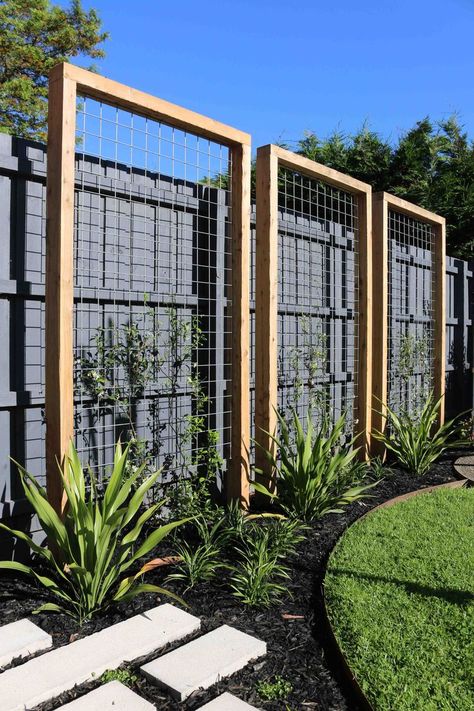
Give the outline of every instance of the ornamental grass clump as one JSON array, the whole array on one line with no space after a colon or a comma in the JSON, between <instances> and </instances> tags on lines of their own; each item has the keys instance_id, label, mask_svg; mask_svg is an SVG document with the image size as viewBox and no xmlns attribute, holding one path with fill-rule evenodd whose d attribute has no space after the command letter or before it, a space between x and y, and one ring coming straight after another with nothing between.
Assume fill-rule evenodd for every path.
<instances>
[{"instance_id":1,"label":"ornamental grass clump","mask_svg":"<svg viewBox=\"0 0 474 711\"><path fill-rule=\"evenodd\" d=\"M223 549L228 539L228 534L224 526L225 522L223 519L210 526L205 518L201 516L196 519L194 524L199 540L197 544L184 540L179 540L176 545L176 554L180 558L175 571L168 576L167 580L177 580L186 584L186 590L194 587L197 583L213 580L224 566L220 558Z\"/></svg>"},{"instance_id":2,"label":"ornamental grass clump","mask_svg":"<svg viewBox=\"0 0 474 711\"><path fill-rule=\"evenodd\" d=\"M66 501L64 516L60 517L48 502L46 491L33 477L19 465L19 471L25 495L37 515L50 544L50 549L39 546L24 532L0 526L19 539L26 542L42 564L40 569L12 561L0 561L0 568L19 571L38 582L57 601L44 603L35 612L47 611L67 614L82 624L98 612L113 603L128 602L141 593L152 592L175 597L173 594L155 585L140 582L142 575L161 564L159 558L141 564L141 559L148 554L174 529L185 521L175 521L154 529L149 535L142 537L144 526L156 513L164 501L142 509L143 500L158 478L159 472L153 473L135 488L136 483L142 476L145 464L133 471L127 465L129 446L123 450L119 442L116 447L112 472L102 496L99 494L93 474L89 472L89 484L75 448L71 442L69 453L65 459L64 470L60 470Z\"/></svg>"},{"instance_id":3,"label":"ornamental grass clump","mask_svg":"<svg viewBox=\"0 0 474 711\"><path fill-rule=\"evenodd\" d=\"M278 602L288 591L286 583L290 579L288 567L282 562L281 557L273 544L272 535L269 529L258 526L251 526L241 542L236 546L237 560L236 564L228 566L230 573L230 585L233 595L242 603L250 606L263 607L268 607L273 603Z\"/></svg>"},{"instance_id":4,"label":"ornamental grass clump","mask_svg":"<svg viewBox=\"0 0 474 711\"><path fill-rule=\"evenodd\" d=\"M386 432L374 431L374 437L383 443L388 450L392 452L397 461L403 469L418 476L422 476L428 472L431 467L444 451L466 445L467 441L461 436L459 416L437 427L441 403L441 399L436 401L431 393L419 413L410 413L404 410L400 415L385 404L387 423Z\"/></svg>"},{"instance_id":5,"label":"ornamental grass clump","mask_svg":"<svg viewBox=\"0 0 474 711\"><path fill-rule=\"evenodd\" d=\"M269 433L274 445L272 451L262 448L265 456L276 474L277 494L271 492L260 483L253 483L256 490L278 501L282 509L291 517L295 517L306 522L313 521L329 513L341 513L343 507L367 496L369 491L377 482L364 483L370 473L369 468L361 462L356 461L359 448L354 447L355 439L343 446L345 427L345 414L341 415L333 426L326 420L319 430L315 431L310 412L307 418L306 433L295 410L293 410L292 423L292 431L283 416L277 411L280 433L279 438Z\"/></svg>"},{"instance_id":6,"label":"ornamental grass clump","mask_svg":"<svg viewBox=\"0 0 474 711\"><path fill-rule=\"evenodd\" d=\"M255 516L241 531L234 541L234 551L237 555L236 563L227 566L230 571L230 584L233 596L244 604L257 607L268 607L274 602L278 602L283 596L290 595L288 587L290 569L286 564L287 560L296 554L298 546L305 540L307 527L296 519L272 518L258 522Z\"/></svg>"}]
</instances>

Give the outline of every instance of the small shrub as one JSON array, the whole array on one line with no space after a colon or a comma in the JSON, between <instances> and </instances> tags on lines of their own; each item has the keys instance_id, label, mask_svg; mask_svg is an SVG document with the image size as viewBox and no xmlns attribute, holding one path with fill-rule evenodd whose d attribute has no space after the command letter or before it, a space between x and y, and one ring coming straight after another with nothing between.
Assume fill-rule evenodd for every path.
<instances>
[{"instance_id":1,"label":"small shrub","mask_svg":"<svg viewBox=\"0 0 474 711\"><path fill-rule=\"evenodd\" d=\"M432 393L427 399L419 415L412 415L407 412L403 412L398 416L390 407L385 406L387 418L387 427L384 433L376 431L373 436L385 445L387 449L391 451L402 468L418 476L422 476L427 473L433 464L445 450L465 445L466 441L460 438L459 419L455 418L440 426L436 425L438 419L441 400L435 401Z\"/></svg>"},{"instance_id":2,"label":"small shrub","mask_svg":"<svg viewBox=\"0 0 474 711\"><path fill-rule=\"evenodd\" d=\"M378 456L371 459L368 466L369 474L374 480L379 481L383 478L389 477L393 475L393 471L390 467L386 465L381 457Z\"/></svg>"},{"instance_id":3,"label":"small shrub","mask_svg":"<svg viewBox=\"0 0 474 711\"><path fill-rule=\"evenodd\" d=\"M274 602L278 601L287 591L284 581L289 579L288 569L281 561L272 544L268 529L258 526L252 526L252 532L247 534L236 549L238 556L238 563L229 567L231 572L230 585L234 596L246 605L268 607Z\"/></svg>"},{"instance_id":4,"label":"small shrub","mask_svg":"<svg viewBox=\"0 0 474 711\"><path fill-rule=\"evenodd\" d=\"M101 675L100 680L103 684L113 681L117 681L128 686L133 686L138 680L137 675L125 668L117 668L119 669L107 670Z\"/></svg>"},{"instance_id":5,"label":"small shrub","mask_svg":"<svg viewBox=\"0 0 474 711\"><path fill-rule=\"evenodd\" d=\"M276 519L271 521L266 524L266 528L268 533L268 544L270 549L277 558L284 559L294 554L297 547L306 537L303 532L309 528L296 519L287 519Z\"/></svg>"},{"instance_id":6,"label":"small shrub","mask_svg":"<svg viewBox=\"0 0 474 711\"><path fill-rule=\"evenodd\" d=\"M38 545L25 532L9 529L4 523L0 526L19 539L25 541L49 571L45 575L19 562L0 561L0 568L19 571L35 579L57 602L44 604L35 611L62 612L74 618L81 624L112 603L129 601L140 593L153 592L176 597L159 586L138 582L145 573L155 567L156 561L149 561L136 570L139 560L152 551L169 533L184 521L175 521L154 529L141 543L137 543L146 524L165 502L159 502L140 512L144 498L154 485L159 472L149 475L134 491L134 485L143 474L144 465L132 471L127 464L129 447L123 451L119 442L116 447L112 472L102 497L98 495L96 482L90 472L91 486L87 490L85 473L72 442L61 475L67 499L64 520L57 514L49 503L45 489L20 466L19 471L25 496L36 513L55 553ZM128 573L133 566L136 571Z\"/></svg>"},{"instance_id":7,"label":"small shrub","mask_svg":"<svg viewBox=\"0 0 474 711\"><path fill-rule=\"evenodd\" d=\"M277 495L273 494L261 484L255 483L256 490L272 498L276 498L284 511L289 515L307 522L317 519L328 513L340 513L343 507L368 495L368 491L377 483L363 483L368 475L368 468L362 463L356 461L358 449L353 447L354 441L345 446L341 445L345 428L345 415L341 416L333 426L327 422L315 433L310 413L307 419L306 434L295 410L293 413L294 437L291 436L289 426L281 415L277 413L280 429L280 438L270 435L278 453L263 449L265 456L277 474Z\"/></svg>"},{"instance_id":8,"label":"small shrub","mask_svg":"<svg viewBox=\"0 0 474 711\"><path fill-rule=\"evenodd\" d=\"M459 430L460 438L465 441L466 446L467 445L471 444L474 439L474 419L471 415L462 419L459 424Z\"/></svg>"},{"instance_id":9,"label":"small shrub","mask_svg":"<svg viewBox=\"0 0 474 711\"><path fill-rule=\"evenodd\" d=\"M201 517L194 522L200 541L197 546L187 541L179 541L176 545L176 553L183 559L178 563L176 571L167 577L167 581L174 580L183 581L186 585L186 590L194 587L197 583L212 580L223 565L219 558L228 536L223 520L209 527L205 517Z\"/></svg>"},{"instance_id":10,"label":"small shrub","mask_svg":"<svg viewBox=\"0 0 474 711\"><path fill-rule=\"evenodd\" d=\"M246 525L248 524L249 518L244 512L241 507L239 501L235 500L228 503L224 516L224 521L228 537L233 540L242 538Z\"/></svg>"},{"instance_id":11,"label":"small shrub","mask_svg":"<svg viewBox=\"0 0 474 711\"><path fill-rule=\"evenodd\" d=\"M272 681L262 681L257 684L257 692L262 699L268 701L272 701L285 700L293 690L293 687L291 683L283 678L279 675L275 675Z\"/></svg>"}]
</instances>

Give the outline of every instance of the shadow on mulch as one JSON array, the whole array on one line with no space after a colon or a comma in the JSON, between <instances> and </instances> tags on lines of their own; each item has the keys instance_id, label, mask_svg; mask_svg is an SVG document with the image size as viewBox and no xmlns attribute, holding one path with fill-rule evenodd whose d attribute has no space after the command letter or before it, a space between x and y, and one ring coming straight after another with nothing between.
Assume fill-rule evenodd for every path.
<instances>
[{"instance_id":1,"label":"shadow on mulch","mask_svg":"<svg viewBox=\"0 0 474 711\"><path fill-rule=\"evenodd\" d=\"M344 514L330 515L312 525L306 541L300 545L298 552L291 562L290 596L269 610L253 610L238 604L226 588L225 580L219 585L204 584L186 594L189 611L202 619L201 635L225 623L267 641L268 656L208 690L199 692L182 703L172 700L169 695L153 686L141 676L132 688L157 706L158 711L177 709L195 710L225 690L262 709L277 710L359 711L337 665L337 661L331 657L324 627L322 587L327 559L338 538L350 524L373 507L389 499L416 489L453 480L452 455L441 461L423 478L417 478L396 470L373 490L373 496L369 501L356 503L348 508ZM98 617L79 630L73 621L62 615L40 615L30 618L51 634L56 647L65 644L71 640L97 631L160 603L158 597L151 594L137 599L133 603ZM11 579L3 583L0 594L0 610L4 624L29 615L38 603L37 591L17 579ZM278 674L293 685L293 692L283 701L263 701L255 690L259 682L270 680ZM96 683L81 686L50 702L39 705L35 711L51 711L94 687ZM157 655L152 655L126 667L136 672L140 664ZM159 582L165 574L161 571L147 578L151 582ZM179 646L181 642L163 649L160 654Z\"/></svg>"}]
</instances>

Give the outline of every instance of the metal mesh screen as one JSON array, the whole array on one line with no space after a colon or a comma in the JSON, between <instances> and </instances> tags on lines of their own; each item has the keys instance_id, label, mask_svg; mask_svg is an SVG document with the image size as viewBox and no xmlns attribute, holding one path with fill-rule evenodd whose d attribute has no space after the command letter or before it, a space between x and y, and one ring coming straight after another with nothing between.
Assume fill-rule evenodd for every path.
<instances>
[{"instance_id":1,"label":"metal mesh screen","mask_svg":"<svg viewBox=\"0 0 474 711\"><path fill-rule=\"evenodd\" d=\"M77 134L75 224L75 310L74 333L75 355L75 433L80 456L101 474L111 467L115 441L132 441L131 462L136 466L146 457L151 467L163 466L163 484L181 478L203 466L214 471L224 469L230 440L231 259L229 193L231 161L229 148L155 121L88 98L79 98L77 109Z\"/></svg>"},{"instance_id":2,"label":"metal mesh screen","mask_svg":"<svg viewBox=\"0 0 474 711\"><path fill-rule=\"evenodd\" d=\"M430 224L389 209L388 250L388 373L387 382L389 406L397 413L406 412L414 416L421 408L433 386L434 366L434 286L435 282L434 265L434 230Z\"/></svg>"},{"instance_id":3,"label":"metal mesh screen","mask_svg":"<svg viewBox=\"0 0 474 711\"><path fill-rule=\"evenodd\" d=\"M344 412L346 413L346 430L348 437L353 433L357 390L358 334L358 271L359 231L357 198L352 194L286 169L280 171L278 196L279 210L279 279L278 327L279 349L278 364L279 406L284 413L294 407L302 418L310 408L314 420L320 425L325 417L333 421Z\"/></svg>"}]
</instances>

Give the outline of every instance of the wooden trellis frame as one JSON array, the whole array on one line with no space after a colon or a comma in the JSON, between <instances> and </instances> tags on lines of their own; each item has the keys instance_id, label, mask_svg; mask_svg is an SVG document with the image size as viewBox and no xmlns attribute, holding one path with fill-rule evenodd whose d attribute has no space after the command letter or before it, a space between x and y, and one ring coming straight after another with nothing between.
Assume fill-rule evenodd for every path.
<instances>
[{"instance_id":1,"label":"wooden trellis frame","mask_svg":"<svg viewBox=\"0 0 474 711\"><path fill-rule=\"evenodd\" d=\"M57 463L63 461L74 429L73 378L73 269L76 109L76 97L80 96L103 101L120 108L225 145L229 148L232 161L231 211L232 219L232 413L231 466L226 485L228 499L238 499L245 507L249 500L249 468L248 457L250 436L249 375L249 266L251 139L248 134L196 113L67 63L54 66L49 78L47 194L46 314L46 471L48 496L56 511L62 510L63 490Z\"/></svg>"},{"instance_id":2,"label":"wooden trellis frame","mask_svg":"<svg viewBox=\"0 0 474 711\"><path fill-rule=\"evenodd\" d=\"M266 449L271 449L271 440L264 432L274 432L277 424L275 409L277 405L278 315L278 177L279 167L287 168L355 195L357 199L359 226L359 264L358 377L357 428L355 434L359 434L363 457L368 453L371 427L372 351L372 220L371 187L367 184L315 162L274 145L267 145L257 149L256 183L257 187L256 234L256 289L255 348L256 355L255 374L255 429L257 442ZM256 447L256 466L264 472L266 483L273 487L268 463L260 448Z\"/></svg>"},{"instance_id":3,"label":"wooden trellis frame","mask_svg":"<svg viewBox=\"0 0 474 711\"><path fill-rule=\"evenodd\" d=\"M373 236L374 302L373 317L374 321L373 356L373 426L375 430L384 431L386 418L381 403L386 403L388 395L388 349L389 273L389 211L392 210L430 225L434 231L434 268L432 277L435 281L433 286L434 300L434 342L435 346L434 363L434 395L436 399L441 398L445 389L445 359L446 325L445 305L446 233L445 218L386 192L378 192L373 195ZM383 446L374 440L373 445L373 453L383 454ZM444 422L444 397L440 409L440 422Z\"/></svg>"}]
</instances>

